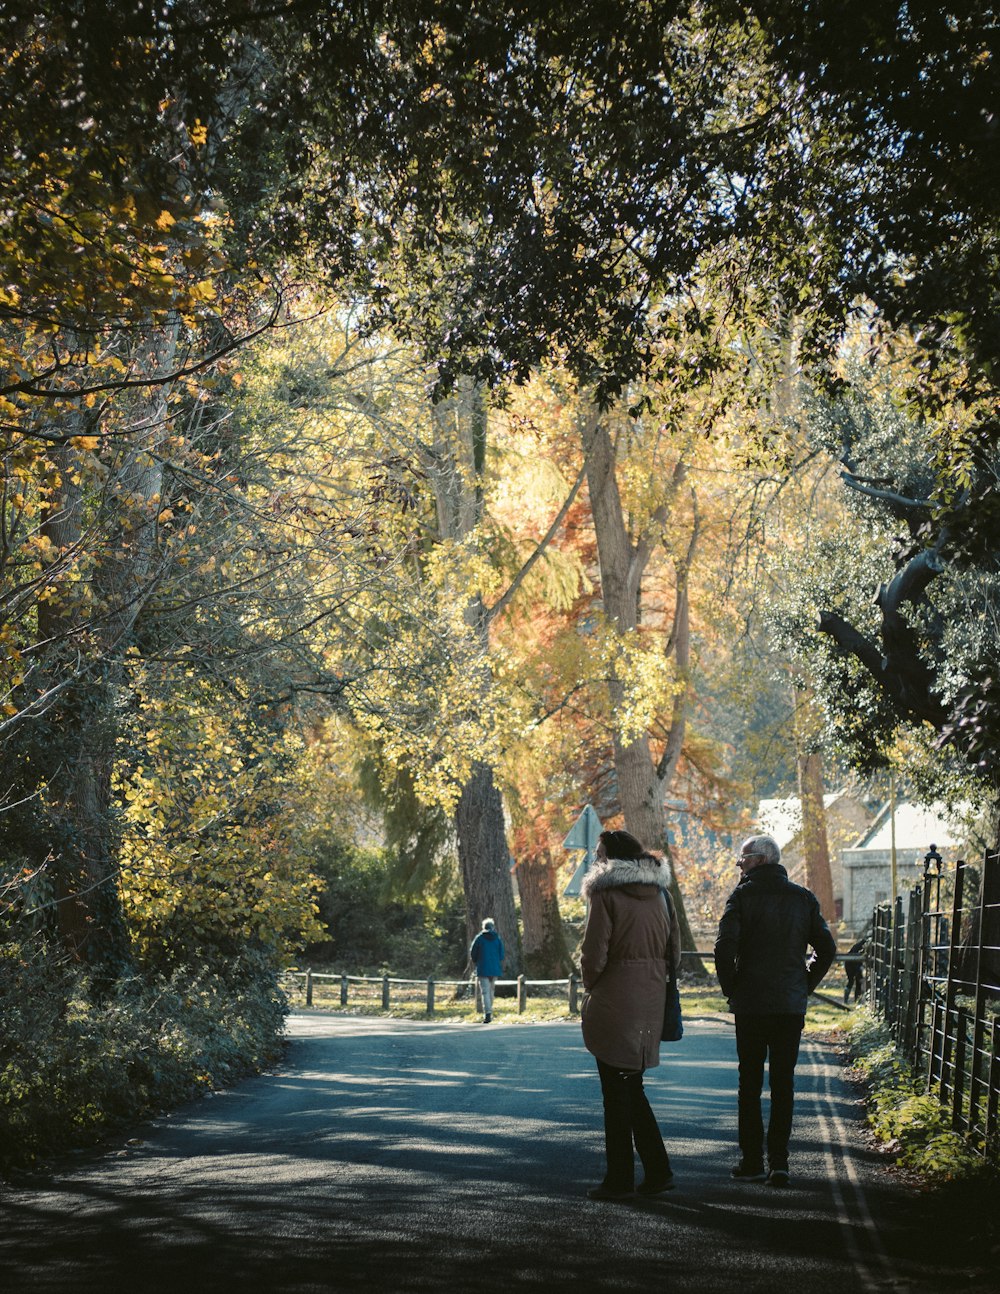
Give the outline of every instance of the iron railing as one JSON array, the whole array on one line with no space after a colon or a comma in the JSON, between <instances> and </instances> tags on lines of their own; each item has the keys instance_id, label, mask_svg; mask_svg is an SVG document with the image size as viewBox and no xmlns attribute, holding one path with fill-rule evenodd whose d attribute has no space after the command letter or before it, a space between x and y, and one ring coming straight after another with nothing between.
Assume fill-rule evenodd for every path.
<instances>
[{"instance_id":1,"label":"iron railing","mask_svg":"<svg viewBox=\"0 0 1000 1294\"><path fill-rule=\"evenodd\" d=\"M952 1128L964 1136L972 1148L990 1160L1000 1161L1000 853L986 853L981 865L957 861L954 872L929 874L906 896L876 908L866 964L868 1001L892 1031L897 1047L949 1113Z\"/></svg>"}]
</instances>

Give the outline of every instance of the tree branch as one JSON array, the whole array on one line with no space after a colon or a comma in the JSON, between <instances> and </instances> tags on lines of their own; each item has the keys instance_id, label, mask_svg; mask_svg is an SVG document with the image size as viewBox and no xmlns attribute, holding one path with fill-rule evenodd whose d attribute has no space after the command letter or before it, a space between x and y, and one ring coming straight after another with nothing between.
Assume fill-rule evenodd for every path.
<instances>
[{"instance_id":1,"label":"tree branch","mask_svg":"<svg viewBox=\"0 0 1000 1294\"><path fill-rule=\"evenodd\" d=\"M819 631L829 635L842 650L856 658L874 678L879 679L882 673L883 657L877 644L854 628L850 623L837 613L824 610L819 613Z\"/></svg>"},{"instance_id":2,"label":"tree branch","mask_svg":"<svg viewBox=\"0 0 1000 1294\"><path fill-rule=\"evenodd\" d=\"M846 486L858 493L887 504L894 515L911 520L914 513L919 513L923 516L930 516L931 501L924 499L913 499L890 489L882 488L870 480L858 476L848 469L840 473L841 478Z\"/></svg>"},{"instance_id":3,"label":"tree branch","mask_svg":"<svg viewBox=\"0 0 1000 1294\"><path fill-rule=\"evenodd\" d=\"M81 399L87 396L103 393L163 386L204 371L229 354L260 336L274 326L281 309L283 298L279 293L266 320L256 327L214 348L210 354L199 360L181 364L168 372L133 378L128 377L82 385L71 390L38 385L39 381L60 371L63 366L55 366L47 372L21 381L0 386L0 396L18 394L53 400ZM55 443L65 443L72 439L72 434L61 435L6 423L3 429L16 431L28 437Z\"/></svg>"},{"instance_id":4,"label":"tree branch","mask_svg":"<svg viewBox=\"0 0 1000 1294\"><path fill-rule=\"evenodd\" d=\"M835 612L821 611L819 619L819 631L830 636L844 652L855 657L894 706L904 716L929 722L940 731L949 713L933 692L934 672L920 657L912 630L900 619L906 634L889 633L883 649Z\"/></svg>"},{"instance_id":5,"label":"tree branch","mask_svg":"<svg viewBox=\"0 0 1000 1294\"><path fill-rule=\"evenodd\" d=\"M670 726L664 748L656 767L656 775L661 785L666 786L671 782L682 752L686 728L690 658L690 608L689 577L700 531L700 519L697 508L697 498L692 490L694 518L690 540L684 556L677 565L677 593L674 620L665 653L674 652L678 681L683 685L673 698Z\"/></svg>"},{"instance_id":6,"label":"tree branch","mask_svg":"<svg viewBox=\"0 0 1000 1294\"><path fill-rule=\"evenodd\" d=\"M505 592L497 602L485 612L484 622L487 627L513 600L531 569L544 553L562 524L577 495L586 475L586 460L584 460L567 497L546 533L538 543L535 549L520 569Z\"/></svg>"},{"instance_id":7,"label":"tree branch","mask_svg":"<svg viewBox=\"0 0 1000 1294\"><path fill-rule=\"evenodd\" d=\"M874 600L885 616L898 615L899 607L905 603L914 603L919 600L932 580L943 571L944 565L936 548L923 550L907 562L888 584L881 584Z\"/></svg>"}]
</instances>

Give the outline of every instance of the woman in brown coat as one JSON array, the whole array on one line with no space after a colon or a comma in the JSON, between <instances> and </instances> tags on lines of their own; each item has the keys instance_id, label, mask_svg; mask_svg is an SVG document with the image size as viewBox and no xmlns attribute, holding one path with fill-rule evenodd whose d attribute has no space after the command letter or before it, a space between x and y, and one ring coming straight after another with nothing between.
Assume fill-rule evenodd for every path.
<instances>
[{"instance_id":1,"label":"woman in brown coat","mask_svg":"<svg viewBox=\"0 0 1000 1294\"><path fill-rule=\"evenodd\" d=\"M627 831L605 831L600 836L593 866L584 879L582 890L589 906L581 959L583 985L582 1022L584 1044L596 1058L603 1094L607 1166L604 1181L587 1193L594 1199L621 1199L634 1191L633 1141L646 1175L637 1192L645 1196L656 1196L672 1186L672 1172L661 1134L643 1087L643 1071L658 1065L668 974L680 965L680 932L669 894L670 870L665 860L649 852Z\"/></svg>"}]
</instances>

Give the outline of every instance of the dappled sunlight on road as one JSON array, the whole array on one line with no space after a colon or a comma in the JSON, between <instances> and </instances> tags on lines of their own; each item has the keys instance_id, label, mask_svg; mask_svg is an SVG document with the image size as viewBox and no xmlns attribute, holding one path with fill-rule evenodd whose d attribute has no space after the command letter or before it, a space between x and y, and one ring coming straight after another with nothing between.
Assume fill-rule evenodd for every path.
<instances>
[{"instance_id":1,"label":"dappled sunlight on road","mask_svg":"<svg viewBox=\"0 0 1000 1294\"><path fill-rule=\"evenodd\" d=\"M727 1173L735 1151L735 1056L731 1029L717 1022L692 1024L682 1042L663 1047L663 1065L647 1074L647 1087L672 1156L678 1189L656 1200L597 1206L584 1197L603 1169L600 1084L575 1023L484 1028L314 1016L293 1018L287 1060L275 1071L164 1117L116 1150L84 1158L9 1196L4 1213L0 1254L49 1294L96 1294L137 1284L145 1294L221 1294L240 1286L281 1294L368 1290L396 1294L476 1290L478 1294L658 1290L679 1294L763 1294L793 1285L821 1294L875 1288L877 1243L853 1208L846 1183L832 1199L829 1124L843 1137L852 1104L829 1057L811 1047L802 1058L795 1182L786 1193L731 1182ZM860 1146L852 1151L852 1174L876 1173Z\"/></svg>"}]
</instances>

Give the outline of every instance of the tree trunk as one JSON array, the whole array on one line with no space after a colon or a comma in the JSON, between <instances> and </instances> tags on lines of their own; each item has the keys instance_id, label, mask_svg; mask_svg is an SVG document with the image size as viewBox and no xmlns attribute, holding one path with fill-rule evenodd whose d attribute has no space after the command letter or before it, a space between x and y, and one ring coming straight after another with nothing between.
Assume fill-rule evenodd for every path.
<instances>
[{"instance_id":1,"label":"tree trunk","mask_svg":"<svg viewBox=\"0 0 1000 1294\"><path fill-rule=\"evenodd\" d=\"M481 761L475 765L472 774L462 789L455 814L459 858L466 901L466 917L469 942L479 932L483 918L492 917L504 942L506 951L505 975L518 975L522 967L510 865L501 796L495 784L492 768Z\"/></svg>"},{"instance_id":2,"label":"tree trunk","mask_svg":"<svg viewBox=\"0 0 1000 1294\"><path fill-rule=\"evenodd\" d=\"M816 895L825 918L833 925L836 921L836 914L829 854L824 802L824 787L821 755L817 752L810 752L797 756L798 785L802 820L802 835L806 885Z\"/></svg>"},{"instance_id":3,"label":"tree trunk","mask_svg":"<svg viewBox=\"0 0 1000 1294\"><path fill-rule=\"evenodd\" d=\"M118 738L117 705L124 656L137 617L155 577L156 521L163 476L158 457L150 452L167 432L166 391L157 388L149 399L136 396L129 414L133 434L120 438L104 464L106 473L89 535L83 532L84 504L77 451L65 445L53 453L61 485L49 500L41 531L53 544L54 569L74 565L84 572L90 561L89 581L53 580L54 593L38 604L39 641L46 644L47 672L53 681L72 669L80 674L55 709L37 721L50 732L49 743L59 752L53 766L37 770L45 783L52 842L45 847L55 880L58 935L72 954L99 968L101 980L112 979L131 963L131 955L119 892L118 841L111 790ZM151 368L162 367L175 353L176 329L166 329L144 358ZM90 604L80 599L83 586L94 595Z\"/></svg>"},{"instance_id":4,"label":"tree trunk","mask_svg":"<svg viewBox=\"0 0 1000 1294\"><path fill-rule=\"evenodd\" d=\"M467 929L471 938L479 931L483 917L493 916L506 946L508 973L520 973L520 948L502 801L491 767L480 760L464 786L454 815L466 906ZM461 380L453 397L432 407L434 443L425 450L423 463L436 498L439 531L442 538L463 541L472 533L482 516L487 411L483 389L468 379ZM466 593L465 622L478 634L484 655L489 652L489 632L485 607L479 592Z\"/></svg>"},{"instance_id":5,"label":"tree trunk","mask_svg":"<svg viewBox=\"0 0 1000 1294\"><path fill-rule=\"evenodd\" d=\"M615 472L615 449L607 429L595 413L583 431L589 495L597 542L603 606L606 617L621 631L635 630L639 621L641 578L652 551L651 536L643 536L633 545L628 535ZM664 806L664 784L658 774L648 738L644 735L625 743L617 726L613 723L613 750L619 801L626 829L649 847L670 855ZM671 889L681 928L683 950L694 953L696 946L675 872ZM612 717L621 712L624 699L624 686L613 672L608 684ZM687 958L687 967L701 974L707 973L701 959ZM655 519L660 526L666 518L662 514Z\"/></svg>"},{"instance_id":6,"label":"tree trunk","mask_svg":"<svg viewBox=\"0 0 1000 1294\"><path fill-rule=\"evenodd\" d=\"M51 453L60 485L48 497L40 530L52 545L51 577L46 596L37 602L38 641L44 645L44 683L50 687L74 674L78 675L52 708L33 722L33 783L24 790L37 793L44 785L44 811L36 817L35 844L40 856L34 861L50 869L55 896L55 927L66 950L111 976L130 960L119 896L115 839L110 808L115 722L105 664L98 657L97 636L87 623L92 611L80 597L82 582L67 576L86 559L83 549L94 538L83 535L83 505L76 451L66 444Z\"/></svg>"},{"instance_id":7,"label":"tree trunk","mask_svg":"<svg viewBox=\"0 0 1000 1294\"><path fill-rule=\"evenodd\" d=\"M56 883L57 927L62 944L75 956L93 966L101 983L115 980L132 961L119 890L118 843L111 789L117 728L114 717L113 690L103 678L76 684L55 716L60 760L48 781L46 791L52 832L50 854Z\"/></svg>"},{"instance_id":8,"label":"tree trunk","mask_svg":"<svg viewBox=\"0 0 1000 1294\"><path fill-rule=\"evenodd\" d=\"M818 746L819 718L810 692L797 688L794 692L797 778L802 822L802 840L806 885L816 895L825 918L832 924L836 922L836 916L825 813L822 756Z\"/></svg>"},{"instance_id":9,"label":"tree trunk","mask_svg":"<svg viewBox=\"0 0 1000 1294\"><path fill-rule=\"evenodd\" d=\"M535 978L561 978L570 971L572 964L565 938L559 907L555 871L550 855L547 851L539 856L526 857L519 860L514 874L518 885L523 933L523 963L525 973Z\"/></svg>"}]
</instances>

